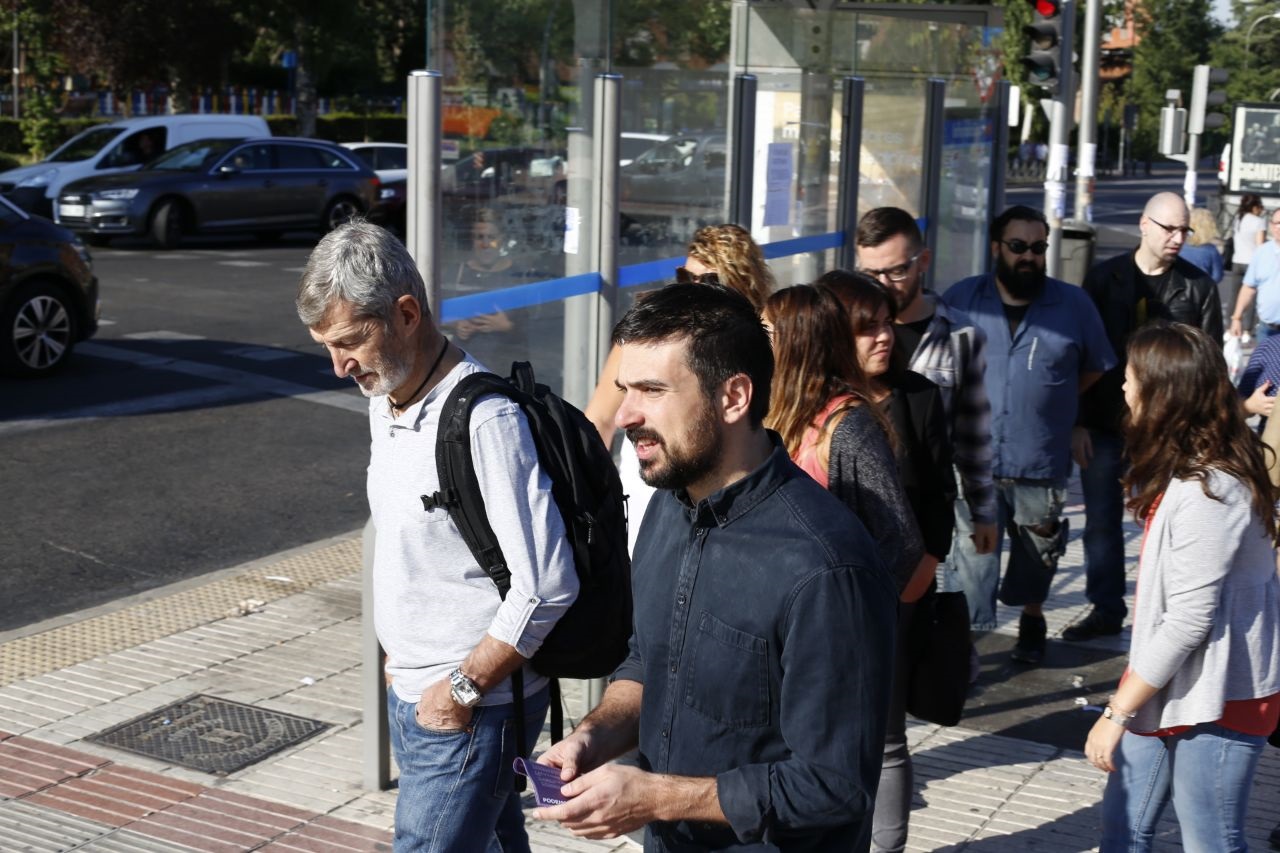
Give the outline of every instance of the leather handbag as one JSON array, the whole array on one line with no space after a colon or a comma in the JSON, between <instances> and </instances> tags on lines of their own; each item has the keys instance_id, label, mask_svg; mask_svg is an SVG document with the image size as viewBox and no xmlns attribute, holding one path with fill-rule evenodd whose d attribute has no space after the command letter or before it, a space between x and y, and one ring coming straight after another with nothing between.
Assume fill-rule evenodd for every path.
<instances>
[{"instance_id":1,"label":"leather handbag","mask_svg":"<svg viewBox=\"0 0 1280 853\"><path fill-rule=\"evenodd\" d=\"M945 726L953 726L960 722L969 685L969 609L963 592L939 592L933 588L917 602L908 627L909 660L906 710L915 718Z\"/></svg>"}]
</instances>

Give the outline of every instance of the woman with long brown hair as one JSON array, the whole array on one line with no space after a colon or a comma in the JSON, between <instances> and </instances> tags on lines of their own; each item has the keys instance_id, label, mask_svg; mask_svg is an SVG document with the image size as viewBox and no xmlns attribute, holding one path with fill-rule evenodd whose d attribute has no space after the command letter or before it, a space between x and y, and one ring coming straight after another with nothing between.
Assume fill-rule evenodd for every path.
<instances>
[{"instance_id":1,"label":"woman with long brown hair","mask_svg":"<svg viewBox=\"0 0 1280 853\"><path fill-rule=\"evenodd\" d=\"M1149 851L1156 823L1168 801L1174 802L1185 848L1200 851L1244 850L1243 830L1252 779L1263 745L1280 717L1280 589L1275 562L1277 490L1270 483L1260 441L1246 425L1218 343L1189 325L1158 323L1140 329L1130 338L1124 389L1129 414L1124 437L1131 466L1125 478L1129 508L1144 527L1128 667L1114 696L1089 734L1084 753L1092 764L1111 773L1104 795L1102 851Z\"/></svg>"},{"instance_id":2,"label":"woman with long brown hair","mask_svg":"<svg viewBox=\"0 0 1280 853\"><path fill-rule=\"evenodd\" d=\"M777 292L768 299L763 318L773 341L775 365L767 425L778 432L794 461L853 510L876 542L880 558L895 580L897 590L901 593L917 567L924 549L897 471L887 421L873 402L871 389L855 355L846 312L834 294L813 285L798 285Z\"/></svg>"},{"instance_id":3,"label":"woman with long brown hair","mask_svg":"<svg viewBox=\"0 0 1280 853\"><path fill-rule=\"evenodd\" d=\"M906 368L894 347L897 301L884 285L864 273L834 270L821 276L815 284L832 292L846 309L857 362L866 376L872 401L888 416L895 442L895 454L904 491L920 530L925 551L899 605L893 681L880 781L872 819L872 851L902 851L907 843L913 772L906 736L907 692L913 662L910 624L917 614L915 605L932 584L938 564L947 557L954 528L954 504L957 492L944 407L938 385Z\"/></svg>"}]
</instances>

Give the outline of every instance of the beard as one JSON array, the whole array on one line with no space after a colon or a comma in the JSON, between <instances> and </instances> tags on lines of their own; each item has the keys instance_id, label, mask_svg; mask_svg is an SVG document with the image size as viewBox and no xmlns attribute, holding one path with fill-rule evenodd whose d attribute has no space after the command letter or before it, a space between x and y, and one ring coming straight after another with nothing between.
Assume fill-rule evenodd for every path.
<instances>
[{"instance_id":1,"label":"beard","mask_svg":"<svg viewBox=\"0 0 1280 853\"><path fill-rule=\"evenodd\" d=\"M1008 294L1015 299L1029 301L1038 297L1043 290L1046 278L1045 266L1035 260L1021 257L1012 265L1007 263L1004 257L1001 253L997 256L996 265L997 278Z\"/></svg>"},{"instance_id":2,"label":"beard","mask_svg":"<svg viewBox=\"0 0 1280 853\"><path fill-rule=\"evenodd\" d=\"M406 382L412 371L413 363L412 357L404 357L396 353L389 352L378 354L372 357L367 365L359 364L360 372L372 374L368 385L356 379L356 384L366 398L370 398L389 395Z\"/></svg>"},{"instance_id":3,"label":"beard","mask_svg":"<svg viewBox=\"0 0 1280 853\"><path fill-rule=\"evenodd\" d=\"M640 474L643 481L654 489L673 490L684 490L714 471L719 461L723 446L723 434L708 405L692 423L682 446L673 448L659 432L645 427L634 427L626 431L627 438L633 442L647 440L655 442L662 451L661 456L640 461Z\"/></svg>"},{"instance_id":4,"label":"beard","mask_svg":"<svg viewBox=\"0 0 1280 853\"><path fill-rule=\"evenodd\" d=\"M921 292L923 276L913 269L914 277L897 284L892 284L888 288L894 299L896 306L896 311L900 316Z\"/></svg>"}]
</instances>

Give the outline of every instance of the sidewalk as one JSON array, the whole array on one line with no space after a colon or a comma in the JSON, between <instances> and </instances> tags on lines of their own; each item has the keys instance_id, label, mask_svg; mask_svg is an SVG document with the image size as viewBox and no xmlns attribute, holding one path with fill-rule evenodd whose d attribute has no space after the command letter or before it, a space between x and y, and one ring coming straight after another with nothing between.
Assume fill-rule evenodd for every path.
<instances>
[{"instance_id":1,"label":"sidewalk","mask_svg":"<svg viewBox=\"0 0 1280 853\"><path fill-rule=\"evenodd\" d=\"M0 635L0 851L389 851L395 792L368 792L360 786L364 732L360 707L360 541L354 533L86 613ZM911 823L910 850L1075 851L1096 849L1099 799L1105 779L1076 751L972 730L917 724L909 730L915 762L917 797ZM233 773L217 776L86 741L86 737L195 694L203 694L322 721L328 729ZM1048 623L1053 636L1085 609L1080 534L1083 520L1077 491L1068 509L1074 535L1055 582ZM1280 751L1266 749L1259 771L1249 818L1249 845L1266 851L1268 832L1280 819ZM600 842L579 840L558 828L529 822L534 851L608 851L637 849L628 839ZM1164 820L1157 850L1181 849L1171 814ZM581 713L582 690L571 684L566 689L569 717ZM1016 613L1005 609L999 632L1016 634ZM1128 631L1097 643L1099 648L1124 649ZM218 746L230 734L210 731L207 740ZM1136 553L1136 528L1130 528L1130 553ZM1046 704L1046 713L1062 709L1057 702Z\"/></svg>"}]
</instances>

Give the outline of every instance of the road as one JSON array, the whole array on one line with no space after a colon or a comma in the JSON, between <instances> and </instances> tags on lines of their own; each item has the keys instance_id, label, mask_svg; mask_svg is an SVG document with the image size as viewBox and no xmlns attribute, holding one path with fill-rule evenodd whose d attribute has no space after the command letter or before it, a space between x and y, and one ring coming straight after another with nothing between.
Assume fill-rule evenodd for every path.
<instances>
[{"instance_id":1,"label":"road","mask_svg":"<svg viewBox=\"0 0 1280 853\"><path fill-rule=\"evenodd\" d=\"M94 250L95 268L102 284L103 325L97 337L80 348L65 373L38 381L0 380L0 483L6 484L0 497L0 632L358 528L368 515L363 492L368 438L363 399L348 381L339 381L294 314L292 294L314 237L265 247L251 242L195 241L178 252L157 252L144 244Z\"/></svg>"}]
</instances>

